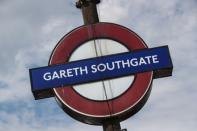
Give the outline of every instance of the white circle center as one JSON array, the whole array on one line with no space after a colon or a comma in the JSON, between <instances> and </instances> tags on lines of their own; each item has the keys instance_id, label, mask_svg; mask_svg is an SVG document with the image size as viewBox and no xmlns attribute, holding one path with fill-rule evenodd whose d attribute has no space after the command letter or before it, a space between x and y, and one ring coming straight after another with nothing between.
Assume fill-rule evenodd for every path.
<instances>
[{"instance_id":1,"label":"white circle center","mask_svg":"<svg viewBox=\"0 0 197 131\"><path fill-rule=\"evenodd\" d=\"M91 82L91 83L77 85L73 86L74 90L84 97L93 100L102 101L112 99L119 96L125 92L130 86L132 83L134 79L134 76L132 75L130 76L129 76L107 80L95 82ZM69 61L73 61L102 56L120 53L126 52L130 51L123 45L115 41L107 39L99 39L95 40L89 41L83 44L74 51L70 57Z\"/></svg>"}]
</instances>

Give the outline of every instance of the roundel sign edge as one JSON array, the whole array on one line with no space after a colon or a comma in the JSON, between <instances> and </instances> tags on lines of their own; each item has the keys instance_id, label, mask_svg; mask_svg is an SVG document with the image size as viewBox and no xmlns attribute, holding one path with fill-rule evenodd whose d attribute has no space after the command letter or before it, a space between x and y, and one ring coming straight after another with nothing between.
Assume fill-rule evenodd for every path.
<instances>
[{"instance_id":1,"label":"roundel sign edge","mask_svg":"<svg viewBox=\"0 0 197 131\"><path fill-rule=\"evenodd\" d=\"M58 88L54 88L53 90L55 94L56 98L63 108L69 115L78 120L90 124L102 124L102 121L109 118L117 118L121 121L131 116L137 112L141 108L142 108L148 98L151 90L151 86L153 77L153 71L142 73L136 74L133 82L130 86L126 92L116 98L108 100L102 101L96 101L88 99L80 95L70 86L66 86ZM49 61L49 65L59 64L68 62L70 57L74 51L76 49L85 42L96 39L110 39L119 42L125 46L131 51L136 50L147 48L147 47L143 40L136 34L132 31L122 26L116 24L108 23L99 23L91 25L82 26L75 29L63 37L52 52L51 57Z\"/></svg>"}]
</instances>

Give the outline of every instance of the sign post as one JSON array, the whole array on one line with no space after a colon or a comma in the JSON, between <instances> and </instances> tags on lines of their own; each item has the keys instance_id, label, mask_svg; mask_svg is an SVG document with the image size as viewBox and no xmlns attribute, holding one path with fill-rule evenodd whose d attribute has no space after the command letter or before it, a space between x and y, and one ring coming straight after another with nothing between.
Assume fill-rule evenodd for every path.
<instances>
[{"instance_id":1,"label":"sign post","mask_svg":"<svg viewBox=\"0 0 197 131\"><path fill-rule=\"evenodd\" d=\"M76 2L76 7L80 9L81 9L83 17L84 23L85 25L97 23L99 22L99 18L98 16L96 4L99 4L100 2L100 0L78 0L80 1Z\"/></svg>"},{"instance_id":2,"label":"sign post","mask_svg":"<svg viewBox=\"0 0 197 131\"><path fill-rule=\"evenodd\" d=\"M84 23L85 25L98 23L99 21L99 19L97 11L96 4L99 4L100 2L100 0L78 0L80 1L76 2L76 7L80 9L81 9L83 17ZM112 120L107 120L109 121L104 122L103 127L103 131L117 131L115 130L119 131L121 129L120 124L120 122L115 122L117 123L112 122L108 122Z\"/></svg>"}]
</instances>

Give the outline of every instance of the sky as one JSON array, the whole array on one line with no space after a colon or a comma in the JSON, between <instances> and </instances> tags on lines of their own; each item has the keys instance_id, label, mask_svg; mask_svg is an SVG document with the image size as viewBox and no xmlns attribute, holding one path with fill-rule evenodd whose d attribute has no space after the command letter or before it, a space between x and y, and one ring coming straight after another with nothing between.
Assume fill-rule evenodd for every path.
<instances>
[{"instance_id":1,"label":"sky","mask_svg":"<svg viewBox=\"0 0 197 131\"><path fill-rule=\"evenodd\" d=\"M50 55L57 42L67 33L71 30L79 26L83 25L83 22L80 10L75 9L75 0L0 0L0 69L0 131L14 131L18 130L23 131L78 131L101 131L103 127L89 125L81 123L71 118L66 114L59 107L54 98L52 98L35 101L31 91L29 75L29 69L36 67L47 66ZM122 128L126 128L130 131L187 131L196 131L197 125L197 89L196 85L197 71L196 69L197 65L197 36L197 0L106 0L102 0L101 4L98 5L98 9L100 21L105 22L110 22L119 24L131 29L141 37L149 47L154 47L168 45L170 50L174 67L172 77L168 77L154 80L153 82L151 95L148 101L141 111L132 117L121 123Z\"/></svg>"}]
</instances>

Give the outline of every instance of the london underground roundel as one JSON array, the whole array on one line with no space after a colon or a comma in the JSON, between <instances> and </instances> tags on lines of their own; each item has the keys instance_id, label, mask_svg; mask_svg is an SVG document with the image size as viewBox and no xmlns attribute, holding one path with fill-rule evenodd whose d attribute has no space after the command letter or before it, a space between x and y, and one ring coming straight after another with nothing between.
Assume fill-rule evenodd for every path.
<instances>
[{"instance_id":1,"label":"london underground roundel","mask_svg":"<svg viewBox=\"0 0 197 131\"><path fill-rule=\"evenodd\" d=\"M63 86L59 88L54 88L53 90L55 94L57 100L65 112L74 118L80 121L85 123L99 125L103 123L107 119L116 119L122 121L133 115L142 108L145 103L150 95L152 79L153 79L153 71L142 73L138 73L134 75L127 76L110 79L82 84L78 85L67 86ZM59 64L86 59L105 56L110 55L138 50L147 48L146 44L143 41L139 36L132 31L122 26L116 24L108 23L99 23L91 25L82 26L73 30L62 38L53 51L50 58L49 65ZM101 66L96 69L103 71L104 66Z\"/></svg>"}]
</instances>

